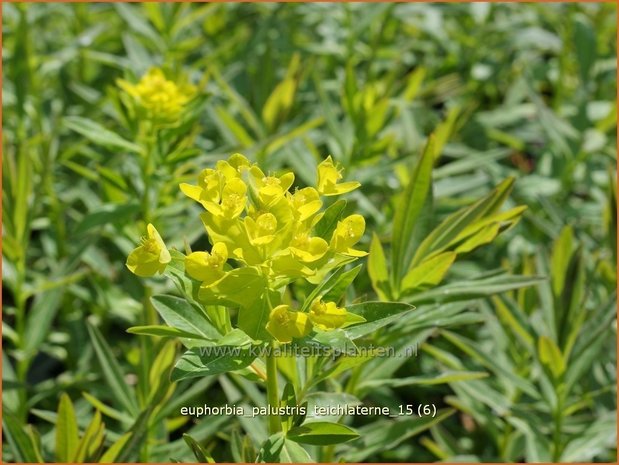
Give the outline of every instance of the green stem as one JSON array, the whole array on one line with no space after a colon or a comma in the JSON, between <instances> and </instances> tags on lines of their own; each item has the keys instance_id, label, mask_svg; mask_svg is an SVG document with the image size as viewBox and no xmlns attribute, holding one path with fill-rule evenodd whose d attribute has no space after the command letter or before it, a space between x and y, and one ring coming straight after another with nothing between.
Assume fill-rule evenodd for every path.
<instances>
[{"instance_id":1,"label":"green stem","mask_svg":"<svg viewBox=\"0 0 619 465\"><path fill-rule=\"evenodd\" d=\"M269 428L270 434L275 434L281 430L281 423L278 415L271 414L272 411L279 408L279 400L277 380L277 359L273 352L274 346L272 342L266 357L267 381L267 400L271 411L269 415Z\"/></svg>"},{"instance_id":2,"label":"green stem","mask_svg":"<svg viewBox=\"0 0 619 465\"><path fill-rule=\"evenodd\" d=\"M335 447L334 445L328 445L323 448L323 454L321 462L326 463L332 463L334 455Z\"/></svg>"},{"instance_id":3,"label":"green stem","mask_svg":"<svg viewBox=\"0 0 619 465\"><path fill-rule=\"evenodd\" d=\"M553 450L553 462L559 462L562 452L561 432L562 428L563 418L563 401L561 392L557 392L557 402L556 409L554 413L554 424L553 441L554 445Z\"/></svg>"}]
</instances>

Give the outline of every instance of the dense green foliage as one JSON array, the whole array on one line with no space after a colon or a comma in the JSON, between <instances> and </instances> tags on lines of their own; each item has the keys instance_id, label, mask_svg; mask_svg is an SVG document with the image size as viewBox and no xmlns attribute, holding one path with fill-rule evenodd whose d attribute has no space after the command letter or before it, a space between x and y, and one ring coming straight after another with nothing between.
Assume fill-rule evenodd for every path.
<instances>
[{"instance_id":1,"label":"dense green foliage","mask_svg":"<svg viewBox=\"0 0 619 465\"><path fill-rule=\"evenodd\" d=\"M3 282L3 460L20 462L315 461L616 461L616 6L612 4L170 4L3 4L2 278ZM361 268L340 268L320 290L366 319L362 329L344 334L359 345L392 347L396 356L284 359L277 363L283 387L300 373L311 373L301 389L283 388L283 404L387 406L397 414L400 406L413 405L416 415L312 418L284 418L284 433L269 434L265 417L218 416L196 419L180 414L181 406L223 405L266 406L264 381L248 368L227 367L213 375L170 381L186 332L227 326L216 306L205 306L200 317L210 324L195 323L197 303L188 304L180 251L210 249L199 214L200 208L181 194L178 183L194 183L198 172L239 151L268 172L294 171L298 187L316 185L316 166L329 155L344 167L346 180L359 180L362 187L345 195L347 202L329 204L333 220L357 212L365 217L366 233L355 247L369 252ZM192 83L195 90L184 112L153 124L133 106L117 81L135 82L154 66L178 84ZM173 254L167 273L179 284L159 277L138 280L124 264L149 222L155 225ZM284 298L302 304L318 294L310 282L294 282ZM436 415L417 416L419 404L437 407Z\"/></svg>"}]
</instances>

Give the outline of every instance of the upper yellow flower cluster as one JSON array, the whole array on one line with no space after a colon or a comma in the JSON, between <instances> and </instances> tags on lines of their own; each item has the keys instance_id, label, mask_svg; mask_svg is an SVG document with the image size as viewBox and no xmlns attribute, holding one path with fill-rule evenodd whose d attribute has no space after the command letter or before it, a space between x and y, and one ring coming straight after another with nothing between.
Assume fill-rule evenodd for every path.
<instances>
[{"instance_id":1,"label":"upper yellow flower cluster","mask_svg":"<svg viewBox=\"0 0 619 465\"><path fill-rule=\"evenodd\" d=\"M342 176L330 157L319 165L317 188L307 187L289 192L294 180L294 173L288 172L279 176L267 175L256 165L251 165L243 155L235 154L226 161L219 161L214 169L204 169L199 176L197 185L181 184L180 188L187 196L201 204L207 211L200 216L215 247L226 251L225 256L241 262L247 266L260 266L270 279L308 277L324 266L337 254L358 258L367 254L353 248L363 235L365 224L363 217L356 214L348 217L338 223L329 241L312 235L312 229L323 215L319 211L322 205L320 195L336 195L351 191L359 186L357 182L336 183ZM213 269L219 266L219 262L205 260L203 252L194 252L187 257L188 269L194 270L198 267Z\"/></svg>"},{"instance_id":2,"label":"upper yellow flower cluster","mask_svg":"<svg viewBox=\"0 0 619 465\"><path fill-rule=\"evenodd\" d=\"M195 87L189 84L181 85L167 79L161 69L157 68L151 68L141 79L137 84L132 84L124 80L118 80L118 85L126 92L136 100L138 104L146 110L151 118L158 120L162 120L169 121L178 118L187 103L192 99L196 92Z\"/></svg>"},{"instance_id":3,"label":"upper yellow flower cluster","mask_svg":"<svg viewBox=\"0 0 619 465\"><path fill-rule=\"evenodd\" d=\"M264 283L265 291L277 291L296 278L310 279L323 272L368 254L354 248L364 233L366 220L360 215L354 214L340 220L320 236L314 229L326 213L320 211L323 204L321 197L343 194L359 187L359 182L339 182L342 178L341 171L330 157L317 166L317 186L291 189L295 176L291 171L280 175L265 174L256 164L251 164L242 154L234 154L227 160L218 161L215 168L204 169L198 176L197 185L183 183L179 186L183 193L200 204L205 210L201 217L212 245L211 252L195 251L185 257L185 270L188 276L201 283L199 297L205 299L227 290L229 294L249 293L247 280L251 278ZM269 321L266 327L270 334L281 342L290 342L291 338L307 335L313 327L323 330L338 328L359 321L358 317L349 314L333 302L323 302L319 296L311 305L308 313L293 311L286 305L277 305L271 309ZM165 246L153 227L149 224L149 237L156 234L156 240L147 254L146 245L138 247L129 257L127 264L130 270L141 276L153 275L163 270L170 256L163 258ZM233 259L240 267L231 267L227 262ZM136 264L145 259L147 264ZM229 300L236 301L233 295Z\"/></svg>"}]
</instances>

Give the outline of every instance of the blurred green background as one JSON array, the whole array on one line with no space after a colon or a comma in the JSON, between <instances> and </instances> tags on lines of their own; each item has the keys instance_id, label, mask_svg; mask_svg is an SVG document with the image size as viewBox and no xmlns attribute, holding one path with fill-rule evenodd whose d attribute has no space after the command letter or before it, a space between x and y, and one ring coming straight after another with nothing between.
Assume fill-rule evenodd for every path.
<instances>
[{"instance_id":1,"label":"blurred green background","mask_svg":"<svg viewBox=\"0 0 619 465\"><path fill-rule=\"evenodd\" d=\"M425 401L454 409L440 422L400 425L369 418L354 420L366 439L336 450L345 461L616 461L616 4L411 4L209 4L3 3L3 159L3 461L100 460L101 452L120 440L123 461L196 461L182 434L187 433L219 461L248 460L266 437L263 424L224 417L195 422L177 413L181 405L261 402L259 388L233 374L164 386L172 391L154 404L150 389L163 374L156 367L175 355L176 345L125 333L126 328L140 323L145 288L124 266L127 254L144 232L144 208L170 246L207 244L196 210L178 189L178 182L192 182L198 171L238 151L270 170L293 169L300 185L313 183L316 164L330 154L345 167L347 178L361 181L362 188L350 196L350 208L365 215L368 232L361 244L367 251L373 232L389 247L394 211L428 135L434 132L441 151L433 170L435 217L441 218L485 194L508 175L517 178L508 205L528 205L522 221L490 245L459 258L440 287L413 305L444 305L453 296L466 310L464 318L433 322L429 330L410 337L422 345L419 356L379 372L386 378L420 376L458 368L487 372L483 379L398 386L397 382L355 392L365 404L386 405ZM116 79L135 82L151 67L161 67L171 80L189 80L200 90L185 119L159 139L160 159L145 173L134 150L140 122L125 109ZM567 310L577 313L572 342L558 341L567 369L563 383L551 384L541 370L535 345L547 315L561 319ZM77 413L76 435L83 437L97 409L106 425L95 450L72 455L59 442L56 426L72 407ZM349 298L376 299L365 269L349 291ZM548 278L531 287L512 286L510 279L492 280L497 273ZM153 280L156 290L167 290L165 281ZM146 197L144 180L153 183Z\"/></svg>"}]
</instances>

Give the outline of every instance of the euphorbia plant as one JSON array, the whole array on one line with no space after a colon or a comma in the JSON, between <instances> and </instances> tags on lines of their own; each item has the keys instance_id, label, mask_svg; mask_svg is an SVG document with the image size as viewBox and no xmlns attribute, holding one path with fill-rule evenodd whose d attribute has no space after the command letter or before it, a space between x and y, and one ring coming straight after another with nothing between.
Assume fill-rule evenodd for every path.
<instances>
[{"instance_id":1,"label":"euphorbia plant","mask_svg":"<svg viewBox=\"0 0 619 465\"><path fill-rule=\"evenodd\" d=\"M127 266L133 273L144 277L165 274L174 280L183 298L160 294L152 298L153 305L169 326L133 327L132 333L180 337L188 350L178 361L172 375L173 380L219 374L232 371L266 385L269 409L270 451L284 445L287 440L316 445L328 445L356 438L355 431L339 423L317 422L301 426L303 415L281 421L280 406L301 406L305 393L329 373L321 370L327 358L308 353L315 363L298 365L307 371L300 376L294 359L294 368L285 372L289 382L281 404L278 389L278 355L282 350L300 348L344 351L351 367L349 355L357 349L353 341L385 325L413 307L405 304L375 303L341 304L343 295L359 271L360 266L350 269L346 266L368 254L356 248L365 231L365 219L359 214L343 215L346 200L338 200L323 209L329 198L347 193L360 186L358 182L342 182L341 170L330 157L318 165L316 186L294 187L295 173L267 174L238 153L200 172L196 184L180 184L181 191L204 208L201 218L210 244L210 250L191 251L187 245L186 254L168 249L154 226L149 223L144 241L128 257ZM297 454L308 455L300 446L293 444ZM295 286L302 290L293 294L290 288Z\"/></svg>"}]
</instances>

